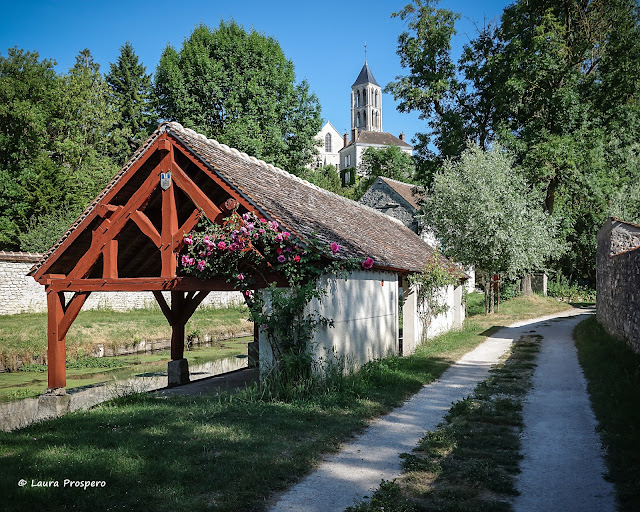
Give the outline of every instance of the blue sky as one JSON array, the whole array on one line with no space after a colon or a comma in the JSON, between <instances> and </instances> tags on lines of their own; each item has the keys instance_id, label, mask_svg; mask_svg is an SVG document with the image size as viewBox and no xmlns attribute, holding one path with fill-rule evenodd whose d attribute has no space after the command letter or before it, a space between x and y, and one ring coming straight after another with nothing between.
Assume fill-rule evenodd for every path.
<instances>
[{"instance_id":1,"label":"blue sky","mask_svg":"<svg viewBox=\"0 0 640 512\"><path fill-rule=\"evenodd\" d=\"M227 0L158 2L113 0L109 2L81 1L14 1L0 0L2 8L0 20L0 53L6 57L6 49L14 46L37 52L43 57L57 60L57 71L65 71L74 64L78 51L88 47L105 74L117 57L120 46L129 40L149 73L154 71L162 51L168 43L179 49L194 27L201 22L211 27L217 26L221 20L234 19L246 29L252 28L278 40L285 54L294 64L298 80L306 79L320 100L323 118L330 121L341 132L350 128L349 91L364 62L364 45L366 41L368 61L375 78L382 87L403 72L396 52L398 35L405 29L400 19L391 19L390 14L406 5L406 0L337 1ZM512 2L505 0L443 0L439 5L462 14L453 48L458 55L463 44L475 35L473 21L482 26L483 21L498 18L504 7ZM416 132L424 131L425 123L415 114L401 114L396 111L396 103L390 95L383 95L383 130L397 135L403 130L410 141Z\"/></svg>"}]
</instances>

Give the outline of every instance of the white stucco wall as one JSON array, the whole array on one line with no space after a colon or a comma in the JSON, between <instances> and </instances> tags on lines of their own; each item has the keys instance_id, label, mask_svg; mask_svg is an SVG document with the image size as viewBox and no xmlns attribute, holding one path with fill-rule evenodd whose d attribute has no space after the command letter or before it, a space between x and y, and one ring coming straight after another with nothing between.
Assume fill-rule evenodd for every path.
<instances>
[{"instance_id":1,"label":"white stucco wall","mask_svg":"<svg viewBox=\"0 0 640 512\"><path fill-rule=\"evenodd\" d=\"M334 321L334 327L318 328L311 347L314 360L322 364L339 358L348 365L356 368L371 360L397 353L398 347L398 286L396 274L382 271L355 271L346 281L330 275L322 278L319 284L327 290L327 294L320 303L314 299L308 306L308 311L316 311L321 315ZM266 336L260 334L260 370L264 372L273 366L273 356Z\"/></svg>"},{"instance_id":2,"label":"white stucco wall","mask_svg":"<svg viewBox=\"0 0 640 512\"><path fill-rule=\"evenodd\" d=\"M441 295L448 307L447 311L438 315L430 322L426 335L427 340L452 329L458 329L462 327L465 316L465 310L462 301L462 285L456 287L451 285L441 290ZM412 354L423 340L424 328L420 315L421 307L417 302L417 294L407 289L403 309L403 355Z\"/></svg>"},{"instance_id":3,"label":"white stucco wall","mask_svg":"<svg viewBox=\"0 0 640 512\"><path fill-rule=\"evenodd\" d=\"M41 312L47 312L45 288L27 274L33 266L33 262L0 261L0 315ZM93 292L83 306L83 310L94 309L112 309L118 311L146 308L157 304L152 292ZM217 306L235 303L240 304L244 302L240 292L211 292L203 301L202 306ZM170 293L166 292L165 297L170 304ZM69 298L74 294L64 294Z\"/></svg>"},{"instance_id":4,"label":"white stucco wall","mask_svg":"<svg viewBox=\"0 0 640 512\"><path fill-rule=\"evenodd\" d=\"M324 165L334 165L338 170L340 165L340 157L339 152L343 147L343 137L331 123L327 121L315 138L319 144L318 149L319 153L317 159L317 164L321 166ZM332 145L331 152L325 152L325 138L327 133L330 133L332 138Z\"/></svg>"}]
</instances>

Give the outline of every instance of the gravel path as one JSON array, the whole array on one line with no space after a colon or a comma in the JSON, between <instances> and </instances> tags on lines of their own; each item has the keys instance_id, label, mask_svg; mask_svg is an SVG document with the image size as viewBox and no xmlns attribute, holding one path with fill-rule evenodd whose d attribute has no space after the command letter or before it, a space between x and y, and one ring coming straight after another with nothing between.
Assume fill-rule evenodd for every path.
<instances>
[{"instance_id":1,"label":"gravel path","mask_svg":"<svg viewBox=\"0 0 640 512\"><path fill-rule=\"evenodd\" d=\"M518 478L517 487L521 494L514 502L515 512L559 511L568 512L607 512L616 510L613 485L603 479L605 469L599 436L596 431L597 423L591 408L586 387L586 382L578 362L576 349L572 337L573 328L587 315L581 315L574 318L561 321L544 322L534 329L543 339L533 379L533 387L526 400L523 411L525 427L522 438L524 459L521 464L522 471Z\"/></svg>"},{"instance_id":2,"label":"gravel path","mask_svg":"<svg viewBox=\"0 0 640 512\"><path fill-rule=\"evenodd\" d=\"M559 314L517 323L501 330L453 365L436 381L426 386L399 408L372 423L368 429L336 454L327 458L317 469L280 497L272 508L273 512L293 511L298 512L330 512L341 511L359 501L367 498L379 485L382 479L390 480L401 475L401 460L398 454L410 452L427 431L435 429L453 403L469 395L480 381L486 378L489 368L498 361L515 339L553 318L580 315L583 311L571 310ZM562 510L557 507L546 510Z\"/></svg>"}]
</instances>

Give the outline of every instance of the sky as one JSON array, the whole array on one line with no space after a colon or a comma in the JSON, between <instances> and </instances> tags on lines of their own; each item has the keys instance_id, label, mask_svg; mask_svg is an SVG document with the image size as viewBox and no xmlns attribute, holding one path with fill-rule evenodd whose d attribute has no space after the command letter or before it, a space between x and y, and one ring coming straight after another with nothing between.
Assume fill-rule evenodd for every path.
<instances>
[{"instance_id":1,"label":"sky","mask_svg":"<svg viewBox=\"0 0 640 512\"><path fill-rule=\"evenodd\" d=\"M130 41L149 74L154 72L163 49L169 44L178 49L196 26L201 23L214 28L223 20L233 19L247 30L253 29L278 40L287 58L293 62L298 82L306 78L322 107L322 117L342 133L350 128L350 90L364 63L364 45L367 44L367 60L374 77L382 87L404 73L397 55L397 37L407 26L398 18L391 18L390 14L406 5L407 0L310 1L304 0L227 0L154 2L113 0L108 2L64 0L34 0L28 1L0 0L0 55L6 56L8 48L15 47L39 53L40 57L55 60L57 72L65 72L72 66L79 51L88 47L104 74L108 72L110 63L116 61L120 48L126 41ZM453 46L454 55L459 55L463 44L475 35L474 23L480 26L486 21L498 19L504 7L513 2L505 0L441 0L440 6L461 14ZM396 135L403 131L411 141L415 133L426 131L426 122L419 119L417 113L399 113L396 109L397 103L391 95L383 94L383 130Z\"/></svg>"}]
</instances>

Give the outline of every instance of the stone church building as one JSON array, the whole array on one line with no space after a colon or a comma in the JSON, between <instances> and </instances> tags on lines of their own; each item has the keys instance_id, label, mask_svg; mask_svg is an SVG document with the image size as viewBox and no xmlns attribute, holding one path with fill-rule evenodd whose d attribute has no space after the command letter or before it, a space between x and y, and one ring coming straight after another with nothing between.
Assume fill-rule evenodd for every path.
<instances>
[{"instance_id":1,"label":"stone church building","mask_svg":"<svg viewBox=\"0 0 640 512\"><path fill-rule=\"evenodd\" d=\"M391 145L399 146L405 153L412 154L413 147L405 141L403 132L398 137L383 131L382 91L366 61L351 88L350 104L351 108L351 135L345 133L341 136L334 126L328 121L317 135L320 144L317 165L334 165L343 178L343 184L353 183L355 179L352 169L359 170L363 153L368 147L379 148Z\"/></svg>"}]
</instances>

